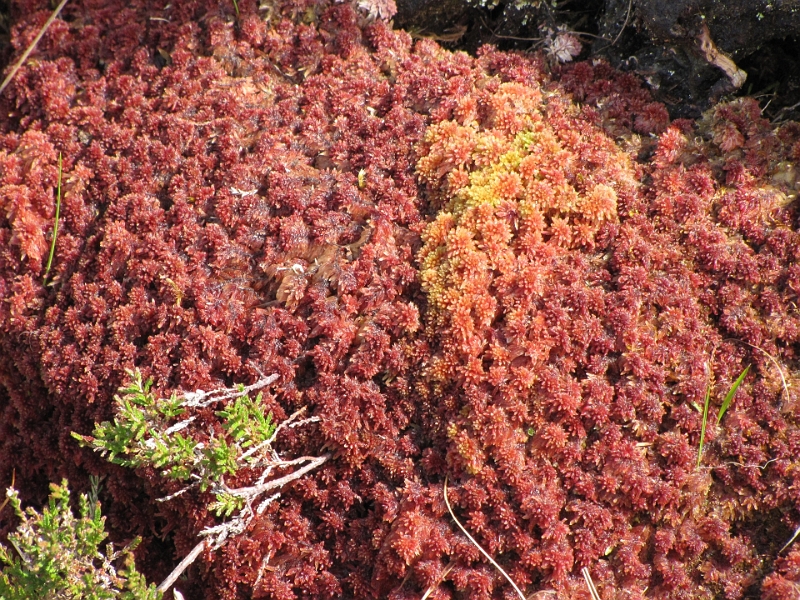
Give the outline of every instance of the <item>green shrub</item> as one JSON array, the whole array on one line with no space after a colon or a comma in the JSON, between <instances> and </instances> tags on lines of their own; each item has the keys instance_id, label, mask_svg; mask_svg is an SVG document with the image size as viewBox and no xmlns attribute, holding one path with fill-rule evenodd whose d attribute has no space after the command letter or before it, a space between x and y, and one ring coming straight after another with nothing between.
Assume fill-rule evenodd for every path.
<instances>
[{"instance_id":1,"label":"green shrub","mask_svg":"<svg viewBox=\"0 0 800 600\"><path fill-rule=\"evenodd\" d=\"M30 507L23 511L17 490L8 488L7 496L21 523L15 532L9 535L8 541L11 547L0 545L0 600L63 599L99 600L106 599L133 600L157 600L162 596L135 568L132 552L139 540L116 552L111 544L107 544L103 553L99 545L107 538L97 496L97 480L94 478L91 495L80 494L78 505L79 517L75 517L70 507L70 492L65 479L60 486L52 483L48 506L39 513Z\"/></svg>"},{"instance_id":2,"label":"green shrub","mask_svg":"<svg viewBox=\"0 0 800 600\"><path fill-rule=\"evenodd\" d=\"M202 493L210 489L217 499L209 507L219 516L229 516L235 511L239 511L263 492L280 487L264 481L274 468L296 466L310 462L317 464L319 459L305 457L294 461L282 461L272 449L272 444L279 429L272 420L272 413L265 413L261 393L252 400L248 392L271 383L275 377L267 377L247 388L242 385L205 392L201 391L185 393L180 397L175 393L168 399L157 398L151 391L152 380L144 381L139 370L129 373L131 383L115 396L116 416L113 423L104 422L96 426L91 437L72 433L80 443L100 452L111 462L133 468L149 466L159 469L166 478L189 482L186 490L197 486ZM223 435L211 434L208 439L202 438L191 427L195 417L186 415L193 409L207 406L224 402L224 408L215 413L221 420ZM231 489L225 483L225 476L237 475L243 469L254 470L261 475L262 484L256 488ZM303 411L298 411L279 427L300 425L295 420Z\"/></svg>"},{"instance_id":3,"label":"green shrub","mask_svg":"<svg viewBox=\"0 0 800 600\"><path fill-rule=\"evenodd\" d=\"M257 514L279 497L281 487L309 473L331 457L326 455L283 460L271 446L281 429L318 421L316 417L301 419L302 408L277 426L264 408L261 394L252 399L248 393L274 382L275 376L265 377L250 386L191 392L160 399L151 392L152 380L144 381L139 370L130 372L130 383L115 396L115 421L97 424L91 436L72 434L82 444L102 453L111 462L129 467L155 467L167 478L186 482L186 486L163 501L193 489L213 492L215 499L208 508L228 520L199 532L203 539L156 589L136 571L132 553L139 539L118 552L109 543L104 554L97 548L107 536L97 497L97 479L93 478L92 494L79 496L79 519L70 511L70 494L65 480L61 485L51 484L49 503L40 514L30 508L23 512L17 491L12 487L7 490L8 501L22 522L17 530L9 536L10 549L0 545L0 600L26 600L44 598L51 600L158 600L205 548L217 549L231 537L241 534ZM222 407L215 413L220 419L220 434L201 435L192 427L194 410L221 403ZM237 475L246 469L253 484L233 489L225 483L225 475Z\"/></svg>"}]
</instances>

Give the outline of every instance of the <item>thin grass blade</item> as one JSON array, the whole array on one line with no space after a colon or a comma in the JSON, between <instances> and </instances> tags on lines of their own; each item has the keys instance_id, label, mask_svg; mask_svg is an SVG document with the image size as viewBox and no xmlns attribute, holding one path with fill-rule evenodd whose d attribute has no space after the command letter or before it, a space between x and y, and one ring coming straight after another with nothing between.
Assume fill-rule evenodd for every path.
<instances>
[{"instance_id":1,"label":"thin grass blade","mask_svg":"<svg viewBox=\"0 0 800 600\"><path fill-rule=\"evenodd\" d=\"M733 399L738 388L743 381L750 369L750 365L748 365L739 376L736 380L727 394L718 412L717 424L719 424L727 411Z\"/></svg>"},{"instance_id":2,"label":"thin grass blade","mask_svg":"<svg viewBox=\"0 0 800 600\"><path fill-rule=\"evenodd\" d=\"M58 161L58 168L57 191L56 206L52 238L49 256L45 269L44 280L46 283L53 262L55 251L59 225L62 189L62 156L59 152Z\"/></svg>"},{"instance_id":3,"label":"thin grass blade","mask_svg":"<svg viewBox=\"0 0 800 600\"><path fill-rule=\"evenodd\" d=\"M711 390L710 384L707 389L704 402L704 406L702 418L701 434L699 444L697 464L698 468L701 463L704 441L706 430Z\"/></svg>"},{"instance_id":4,"label":"thin grass blade","mask_svg":"<svg viewBox=\"0 0 800 600\"><path fill-rule=\"evenodd\" d=\"M602 600L599 594L591 577L591 575L587 567L583 567L582 574L584 578L590 593L592 600Z\"/></svg>"}]
</instances>

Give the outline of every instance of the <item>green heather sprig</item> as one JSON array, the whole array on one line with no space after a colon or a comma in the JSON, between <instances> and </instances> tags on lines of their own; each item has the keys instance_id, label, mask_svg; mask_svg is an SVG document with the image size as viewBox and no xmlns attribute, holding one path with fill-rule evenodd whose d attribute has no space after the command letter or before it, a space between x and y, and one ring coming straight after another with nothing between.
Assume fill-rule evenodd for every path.
<instances>
[{"instance_id":1,"label":"green heather sprig","mask_svg":"<svg viewBox=\"0 0 800 600\"><path fill-rule=\"evenodd\" d=\"M73 435L79 442L100 452L111 462L128 467L151 466L162 470L162 474L171 479L184 481L193 479L202 493L213 486L218 501L212 506L217 515L230 514L243 506L243 498L227 492L221 484L225 475L234 475L242 468L255 466L264 457L258 452L246 452L248 448L266 449L277 430L271 414L265 414L261 394L252 400L241 385L232 390L220 390L224 392L235 391L238 395L230 405L215 414L223 418L222 426L227 435L216 437L212 435L207 442L200 442L196 437L184 433L195 418L190 417L173 424L175 419L186 413L187 407L203 405L211 396L216 401L229 400L230 394L213 396L202 392L190 393L181 398L174 394L168 399L157 398L151 391L152 380L143 381L139 370L129 373L132 382L115 396L117 415L113 423L103 422L94 429L93 436ZM274 377L261 379L257 386L262 387L274 381Z\"/></svg>"},{"instance_id":2,"label":"green heather sprig","mask_svg":"<svg viewBox=\"0 0 800 600\"><path fill-rule=\"evenodd\" d=\"M207 528L199 534L205 538L157 589L164 592L205 547L218 548L230 537L242 534L256 514L261 514L270 503L280 496L278 490L324 463L331 455L283 460L272 447L279 432L284 428L319 421L317 417L299 419L305 409L300 409L280 424L275 425L271 413L266 413L261 393L252 399L249 394L272 383L278 376L263 377L252 385L171 395L169 399L158 398L151 390L152 380L144 381L140 371L128 371L130 383L115 395L116 413L114 421L97 424L91 436L72 433L75 440L99 452L111 462L129 467L151 467L161 470L162 475L170 479L187 482L187 486L160 501L168 501L194 488L213 493L215 498L208 508L219 517L233 517L222 524ZM196 418L191 412L216 404L222 405L215 414L221 418L221 433L200 436L192 425ZM233 489L225 483L225 476L238 476L244 473L253 484ZM254 506L255 501L268 492L274 493ZM276 469L286 474L275 477Z\"/></svg>"},{"instance_id":3,"label":"green heather sprig","mask_svg":"<svg viewBox=\"0 0 800 600\"><path fill-rule=\"evenodd\" d=\"M103 553L99 545L107 538L97 496L98 480L93 478L91 495L80 494L78 504L79 517L75 517L70 507L70 493L65 479L60 486L52 483L48 505L39 513L32 509L22 510L18 492L12 487L7 490L7 497L21 522L17 530L8 536L8 542L12 548L0 545L0 598L4 600L57 599L79 599L156 600L162 597L154 585L147 585L144 577L136 571L132 555L138 539L119 551L115 551L112 544L107 544ZM118 570L115 565L120 563L122 567Z\"/></svg>"}]
</instances>

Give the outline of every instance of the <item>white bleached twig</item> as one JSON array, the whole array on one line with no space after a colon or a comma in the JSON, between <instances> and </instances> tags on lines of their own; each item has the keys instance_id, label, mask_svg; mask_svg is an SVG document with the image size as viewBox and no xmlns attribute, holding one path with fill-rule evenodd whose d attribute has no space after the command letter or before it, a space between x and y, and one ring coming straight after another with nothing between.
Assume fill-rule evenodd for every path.
<instances>
[{"instance_id":1,"label":"white bleached twig","mask_svg":"<svg viewBox=\"0 0 800 600\"><path fill-rule=\"evenodd\" d=\"M58 16L68 1L69 0L62 0L53 12L37 35L20 58L14 65L0 86L0 94L5 89L38 44L48 29Z\"/></svg>"},{"instance_id":2,"label":"white bleached twig","mask_svg":"<svg viewBox=\"0 0 800 600\"><path fill-rule=\"evenodd\" d=\"M488 552L483 549L480 545L471 535L460 522L455 515L452 509L448 498L447 489L447 476L445 476L444 485L444 500L450 515L457 525L470 541L484 556L505 578L512 586L522 600L526 600L526 597L517 585L503 569L492 557Z\"/></svg>"}]
</instances>

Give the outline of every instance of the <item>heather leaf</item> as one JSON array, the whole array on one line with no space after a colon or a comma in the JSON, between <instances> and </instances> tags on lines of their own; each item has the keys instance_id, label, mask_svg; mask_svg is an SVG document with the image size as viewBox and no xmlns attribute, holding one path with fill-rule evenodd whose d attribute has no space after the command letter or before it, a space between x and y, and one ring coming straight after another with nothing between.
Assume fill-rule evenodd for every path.
<instances>
[{"instance_id":1,"label":"heather leaf","mask_svg":"<svg viewBox=\"0 0 800 600\"><path fill-rule=\"evenodd\" d=\"M215 480L227 474L234 474L238 469L236 458L237 451L235 446L230 446L224 438L217 438L209 442L209 446L202 451L204 457L201 461L201 466L207 468L210 475L210 479Z\"/></svg>"},{"instance_id":2,"label":"heather leaf","mask_svg":"<svg viewBox=\"0 0 800 600\"><path fill-rule=\"evenodd\" d=\"M160 405L159 409L161 413L167 420L179 416L185 412L185 410L182 406L182 401L177 394L173 393L168 400L163 400Z\"/></svg>"},{"instance_id":3,"label":"heather leaf","mask_svg":"<svg viewBox=\"0 0 800 600\"><path fill-rule=\"evenodd\" d=\"M216 496L216 500L208 508L218 516L230 517L233 513L235 511L241 510L245 504L245 500L242 496L237 496L227 493L221 493Z\"/></svg>"},{"instance_id":4,"label":"heather leaf","mask_svg":"<svg viewBox=\"0 0 800 600\"><path fill-rule=\"evenodd\" d=\"M253 400L247 396L243 396L236 399L232 406L216 413L226 420L224 427L234 440L241 442L241 447L246 448L267 440L274 434L275 426L272 420L271 412L265 416L262 401L262 395L260 394Z\"/></svg>"}]
</instances>

